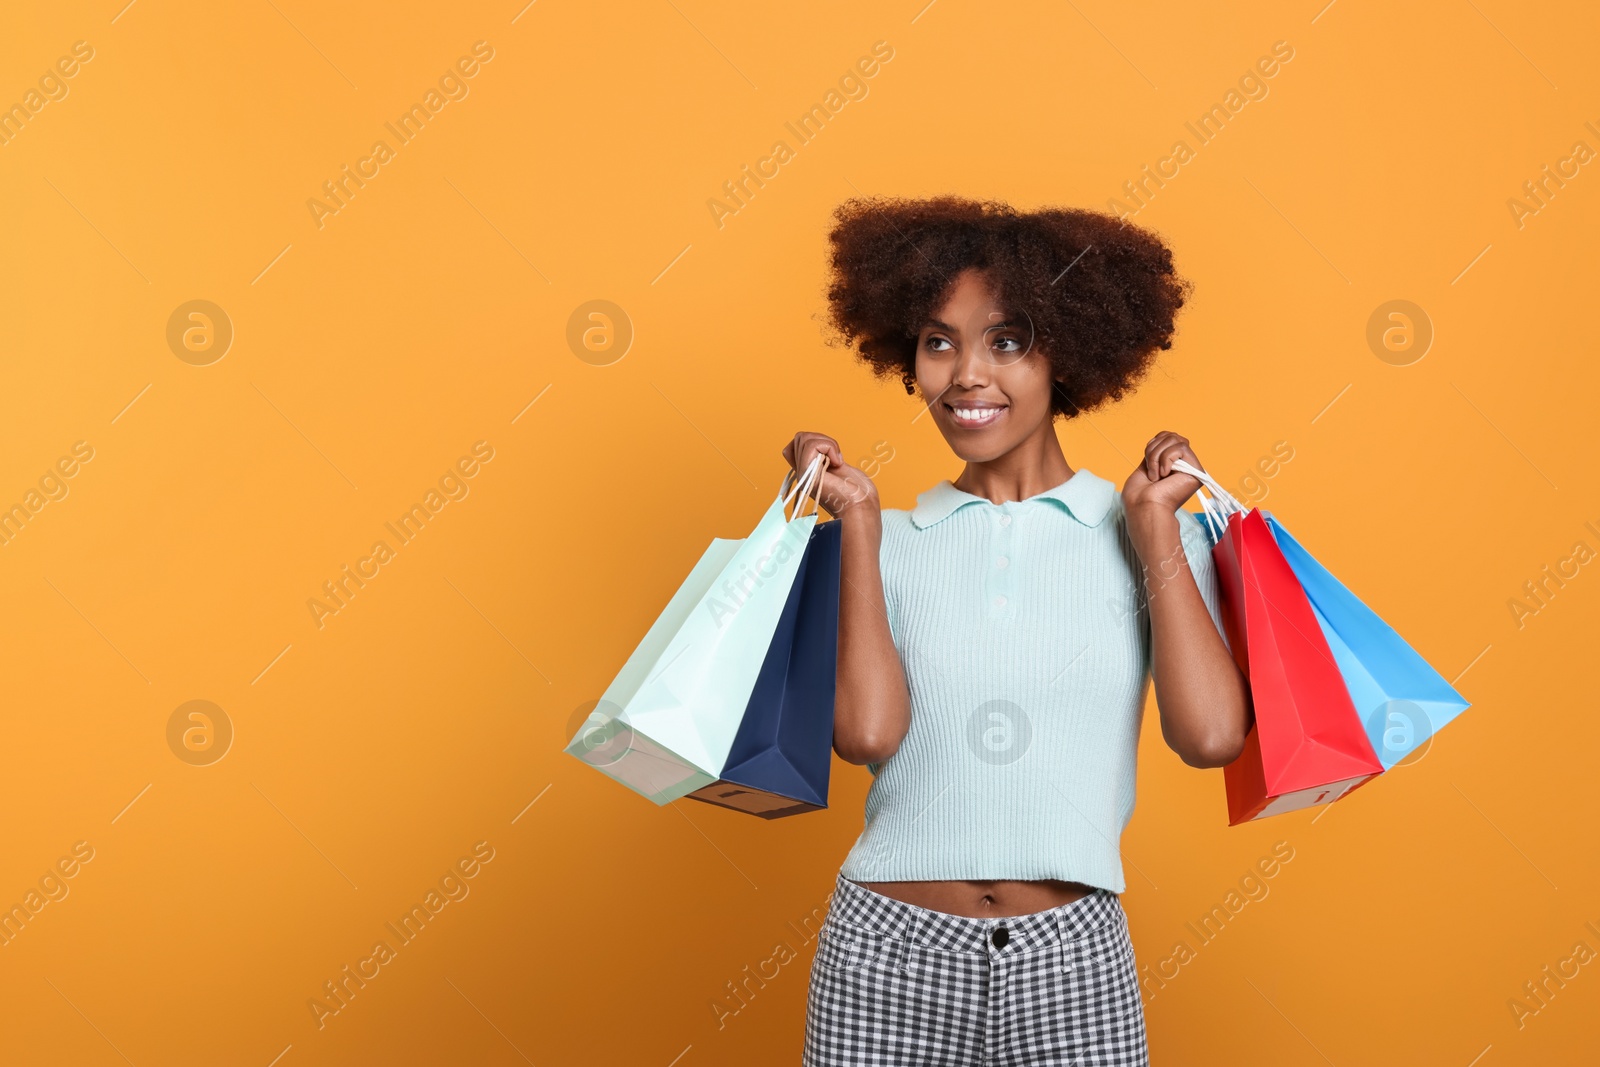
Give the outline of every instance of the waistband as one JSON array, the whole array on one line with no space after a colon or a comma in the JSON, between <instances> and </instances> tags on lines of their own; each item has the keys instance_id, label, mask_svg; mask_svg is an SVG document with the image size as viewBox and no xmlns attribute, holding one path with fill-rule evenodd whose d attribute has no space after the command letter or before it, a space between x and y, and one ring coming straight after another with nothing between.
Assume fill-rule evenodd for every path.
<instances>
[{"instance_id":1,"label":"waistband","mask_svg":"<svg viewBox=\"0 0 1600 1067\"><path fill-rule=\"evenodd\" d=\"M826 921L876 931L901 941L943 951L988 954L997 928L1005 927L1014 953L1077 939L1104 925L1127 922L1117 894L1098 887L1085 896L1051 909L1019 916L976 918L940 912L883 896L839 874Z\"/></svg>"}]
</instances>

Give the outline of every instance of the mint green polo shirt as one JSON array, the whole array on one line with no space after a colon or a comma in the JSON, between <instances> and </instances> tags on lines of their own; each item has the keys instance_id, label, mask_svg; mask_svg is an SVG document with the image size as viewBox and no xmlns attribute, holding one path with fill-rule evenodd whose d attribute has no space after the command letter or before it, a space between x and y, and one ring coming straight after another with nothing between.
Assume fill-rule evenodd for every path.
<instances>
[{"instance_id":1,"label":"mint green polo shirt","mask_svg":"<svg viewBox=\"0 0 1600 1067\"><path fill-rule=\"evenodd\" d=\"M911 697L911 727L894 755L871 769L863 831L843 862L840 874L854 881L1058 879L1125 891L1119 841L1134 809L1137 750L1151 663L1151 637L1142 566L1129 538L1120 493L1114 484L1082 468L1064 483L1025 500L996 504L943 481L919 495L913 509L884 509L880 560L890 627ZM1177 511L1184 556L1220 634L1220 607L1208 536L1193 512Z\"/></svg>"}]
</instances>

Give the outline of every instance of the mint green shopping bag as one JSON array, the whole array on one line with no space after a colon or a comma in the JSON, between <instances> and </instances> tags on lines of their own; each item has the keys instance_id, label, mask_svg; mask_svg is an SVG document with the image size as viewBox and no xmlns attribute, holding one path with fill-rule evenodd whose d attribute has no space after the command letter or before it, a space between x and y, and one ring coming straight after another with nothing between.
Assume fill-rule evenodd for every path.
<instances>
[{"instance_id":1,"label":"mint green shopping bag","mask_svg":"<svg viewBox=\"0 0 1600 1067\"><path fill-rule=\"evenodd\" d=\"M817 519L816 509L802 517L805 502L813 494L824 460L820 453L790 491L784 492L795 473L788 471L778 495L747 538L714 539L564 750L660 805L717 781L746 709ZM796 501L793 518L786 511L791 500Z\"/></svg>"}]
</instances>

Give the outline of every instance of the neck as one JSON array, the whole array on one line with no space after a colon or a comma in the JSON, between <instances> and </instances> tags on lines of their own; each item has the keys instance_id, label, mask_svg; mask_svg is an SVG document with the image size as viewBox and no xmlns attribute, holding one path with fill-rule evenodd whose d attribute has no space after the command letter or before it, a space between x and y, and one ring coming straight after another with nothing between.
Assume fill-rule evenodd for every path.
<instances>
[{"instance_id":1,"label":"neck","mask_svg":"<svg viewBox=\"0 0 1600 1067\"><path fill-rule=\"evenodd\" d=\"M1041 432L1034 434L1003 455L990 460L969 460L962 473L953 483L960 490L989 500L997 504L1028 499L1055 487L1070 479L1076 473L1065 457L1051 422L1041 425Z\"/></svg>"}]
</instances>

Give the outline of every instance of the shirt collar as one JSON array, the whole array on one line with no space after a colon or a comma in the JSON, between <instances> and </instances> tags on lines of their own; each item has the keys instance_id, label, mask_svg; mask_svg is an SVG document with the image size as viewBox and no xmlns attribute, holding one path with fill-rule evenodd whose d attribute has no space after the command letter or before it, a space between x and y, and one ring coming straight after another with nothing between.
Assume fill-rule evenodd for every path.
<instances>
[{"instance_id":1,"label":"shirt collar","mask_svg":"<svg viewBox=\"0 0 1600 1067\"><path fill-rule=\"evenodd\" d=\"M1071 516L1086 526L1097 526L1111 509L1116 490L1114 484L1081 467L1071 478L1057 486L1020 502L1052 500L1066 508ZM981 503L996 506L988 499L957 489L947 478L917 496L917 505L909 512L913 525L925 530L966 504Z\"/></svg>"}]
</instances>

